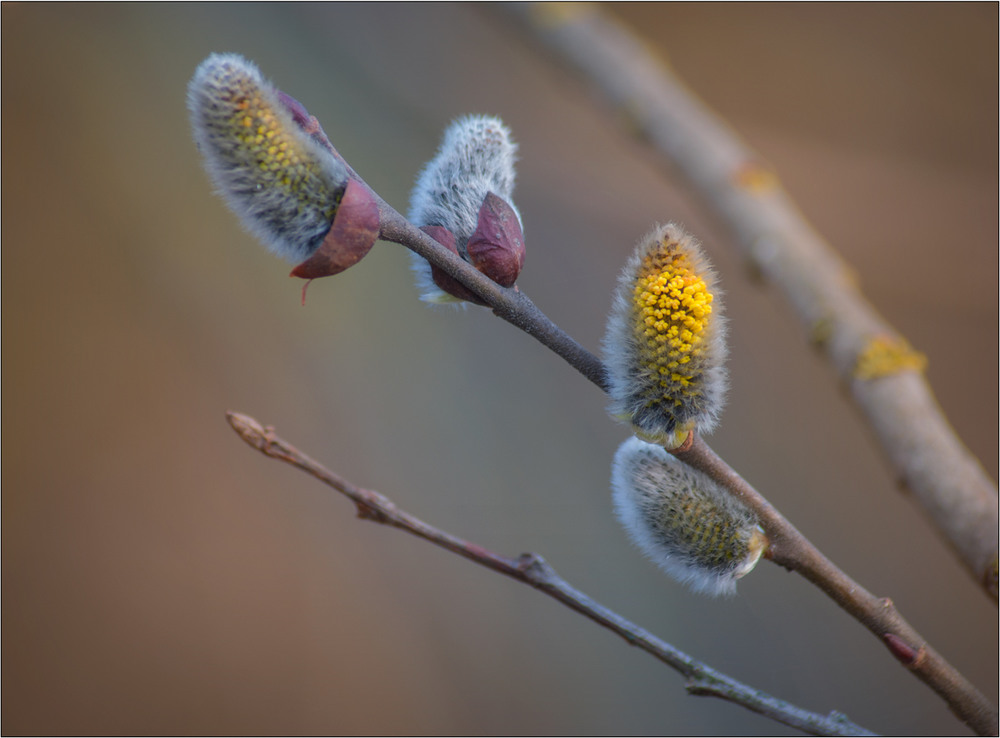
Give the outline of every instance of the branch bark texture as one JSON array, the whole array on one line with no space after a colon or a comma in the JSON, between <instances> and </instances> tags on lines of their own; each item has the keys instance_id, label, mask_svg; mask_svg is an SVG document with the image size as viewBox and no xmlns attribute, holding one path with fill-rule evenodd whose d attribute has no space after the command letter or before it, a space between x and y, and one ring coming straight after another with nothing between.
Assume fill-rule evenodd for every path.
<instances>
[{"instance_id":1,"label":"branch bark texture","mask_svg":"<svg viewBox=\"0 0 1000 738\"><path fill-rule=\"evenodd\" d=\"M508 6L542 43L603 93L667 159L732 231L748 259L769 280L779 287L816 345L820 347L846 385L900 479L977 582L996 601L998 594L998 501L996 485L949 425L921 371L922 359L860 293L850 269L808 223L779 184L777 177L739 138L627 30L593 4L528 3Z\"/></svg>"}]
</instances>

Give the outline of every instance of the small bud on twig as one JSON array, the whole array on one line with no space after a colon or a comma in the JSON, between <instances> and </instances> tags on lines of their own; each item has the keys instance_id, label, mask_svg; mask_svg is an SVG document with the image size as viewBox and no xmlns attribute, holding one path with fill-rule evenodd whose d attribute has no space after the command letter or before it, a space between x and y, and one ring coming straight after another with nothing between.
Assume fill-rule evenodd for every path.
<instances>
[{"instance_id":1,"label":"small bud on twig","mask_svg":"<svg viewBox=\"0 0 1000 738\"><path fill-rule=\"evenodd\" d=\"M453 235L455 249L459 256L505 288L513 285L523 265L525 251L520 215L511 200L515 179L514 163L517 148L506 126L498 118L474 115L455 120L446 130L437 153L420 174L412 193L408 219L418 227L433 226L445 229ZM450 290L453 280L445 279L421 257L413 255L413 265L422 299L429 302L452 303L468 299L468 290Z\"/></svg>"},{"instance_id":2,"label":"small bud on twig","mask_svg":"<svg viewBox=\"0 0 1000 738\"><path fill-rule=\"evenodd\" d=\"M631 423L635 433L644 439L674 449L684 442L690 431L705 433L713 428L723 405L726 383L724 363L726 357L725 328L713 271L695 239L673 224L658 227L641 240L620 278L604 341L604 345L612 403L609 411L616 417Z\"/></svg>"},{"instance_id":3,"label":"small bud on twig","mask_svg":"<svg viewBox=\"0 0 1000 738\"><path fill-rule=\"evenodd\" d=\"M358 181L350 179L333 224L318 248L310 257L292 270L291 276L310 279L337 274L354 265L366 255L377 239L379 231L379 214L378 207L370 191Z\"/></svg>"},{"instance_id":4,"label":"small bud on twig","mask_svg":"<svg viewBox=\"0 0 1000 738\"><path fill-rule=\"evenodd\" d=\"M734 594L737 580L751 571L769 544L755 515L737 499L706 475L688 466L659 446L631 437L620 446L614 458L612 474L613 501L617 515L632 540L643 552L672 577L688 585L695 591L713 595Z\"/></svg>"},{"instance_id":5,"label":"small bud on twig","mask_svg":"<svg viewBox=\"0 0 1000 738\"><path fill-rule=\"evenodd\" d=\"M883 636L883 640L892 654L903 664L908 667L912 667L919 663L920 659L924 657L926 652L924 648L916 648L894 633L887 633Z\"/></svg>"}]
</instances>

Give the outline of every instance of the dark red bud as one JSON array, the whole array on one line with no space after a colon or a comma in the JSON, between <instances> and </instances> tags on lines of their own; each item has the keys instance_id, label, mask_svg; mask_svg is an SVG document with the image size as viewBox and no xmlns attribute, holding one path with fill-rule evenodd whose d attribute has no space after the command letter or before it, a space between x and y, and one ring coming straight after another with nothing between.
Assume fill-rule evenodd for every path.
<instances>
[{"instance_id":1,"label":"dark red bud","mask_svg":"<svg viewBox=\"0 0 1000 738\"><path fill-rule=\"evenodd\" d=\"M485 304L477 296L456 280L438 267L431 265L432 280L439 289L456 298L481 305ZM460 256L456 246L456 240L454 234L446 228L441 226L422 226L420 229L455 255Z\"/></svg>"},{"instance_id":2,"label":"dark red bud","mask_svg":"<svg viewBox=\"0 0 1000 738\"><path fill-rule=\"evenodd\" d=\"M923 655L923 649L916 648L895 634L889 633L883 634L883 639L892 654L903 664L909 666L914 666Z\"/></svg>"},{"instance_id":3,"label":"dark red bud","mask_svg":"<svg viewBox=\"0 0 1000 738\"><path fill-rule=\"evenodd\" d=\"M331 228L318 249L305 261L296 266L290 275L308 280L340 273L360 261L373 246L379 235L380 218L377 204L373 195L367 187L356 180L350 178L346 188Z\"/></svg>"},{"instance_id":4,"label":"dark red bud","mask_svg":"<svg viewBox=\"0 0 1000 738\"><path fill-rule=\"evenodd\" d=\"M318 120L313 116L311 116L305 106L294 98L280 90L275 90L279 101L292 116L295 123L307 133L312 134L316 132L319 128Z\"/></svg>"},{"instance_id":5,"label":"dark red bud","mask_svg":"<svg viewBox=\"0 0 1000 738\"><path fill-rule=\"evenodd\" d=\"M292 116L294 122L305 132L321 145L332 153L336 153L329 141L318 120L315 116L310 115L305 106L294 98L280 90L276 90L278 100Z\"/></svg>"},{"instance_id":6,"label":"dark red bud","mask_svg":"<svg viewBox=\"0 0 1000 738\"><path fill-rule=\"evenodd\" d=\"M525 257L525 246L521 226L516 213L505 200L491 192L486 195L479 211L477 227L467 243L468 260L481 272L502 286L511 287L515 282L523 266Z\"/></svg>"}]
</instances>

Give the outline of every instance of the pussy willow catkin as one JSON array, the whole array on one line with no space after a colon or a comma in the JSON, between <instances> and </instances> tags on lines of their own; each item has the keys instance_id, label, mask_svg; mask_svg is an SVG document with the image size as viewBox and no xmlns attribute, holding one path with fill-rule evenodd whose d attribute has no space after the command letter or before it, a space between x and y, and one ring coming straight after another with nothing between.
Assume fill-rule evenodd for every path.
<instances>
[{"instance_id":1,"label":"pussy willow catkin","mask_svg":"<svg viewBox=\"0 0 1000 738\"><path fill-rule=\"evenodd\" d=\"M256 66L237 54L211 54L198 68L188 87L188 107L194 136L213 184L246 228L274 252L292 262L304 261L318 248L331 226L348 182L347 168L298 126L273 86L263 79Z\"/></svg>"},{"instance_id":2,"label":"pussy willow catkin","mask_svg":"<svg viewBox=\"0 0 1000 738\"><path fill-rule=\"evenodd\" d=\"M660 446L631 437L622 444L615 455L612 472L613 502L617 516L637 547L671 576L696 591L713 595L736 593L736 581L751 571L767 547L768 542L754 514L728 492L702 473L684 464Z\"/></svg>"},{"instance_id":3,"label":"pussy willow catkin","mask_svg":"<svg viewBox=\"0 0 1000 738\"><path fill-rule=\"evenodd\" d=\"M725 355L725 326L715 276L697 241L674 223L658 227L642 239L621 274L604 338L604 354L609 378L612 415L631 424L635 433L646 440L674 448L682 444L690 431L707 432L713 428L722 409L726 388Z\"/></svg>"},{"instance_id":4,"label":"pussy willow catkin","mask_svg":"<svg viewBox=\"0 0 1000 738\"><path fill-rule=\"evenodd\" d=\"M513 210L519 235L522 220L511 200L515 182L515 166L517 146L511 139L510 131L499 118L480 115L470 115L454 120L446 130L438 151L421 172L412 191L408 219L419 227L429 226L446 228L454 237L454 245L462 258L469 262L468 243L479 225L480 213L488 194L492 193ZM440 303L459 302L459 298L446 292L433 280L431 268L427 261L413 254L412 264L423 301ZM520 243L521 259L523 263L523 243ZM479 268L490 276L488 269Z\"/></svg>"}]
</instances>

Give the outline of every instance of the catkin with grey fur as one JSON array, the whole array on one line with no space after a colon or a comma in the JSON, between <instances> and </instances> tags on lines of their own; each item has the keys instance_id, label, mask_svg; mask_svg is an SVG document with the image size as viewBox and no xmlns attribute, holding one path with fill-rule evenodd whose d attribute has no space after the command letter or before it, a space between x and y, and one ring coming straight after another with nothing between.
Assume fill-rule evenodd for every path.
<instances>
[{"instance_id":1,"label":"catkin with grey fur","mask_svg":"<svg viewBox=\"0 0 1000 738\"><path fill-rule=\"evenodd\" d=\"M741 502L707 476L683 463L659 446L631 437L620 446L614 458L612 473L613 502L617 516L636 546L668 574L698 592L714 595L735 593L737 580L751 571L768 545L755 515Z\"/></svg>"},{"instance_id":2,"label":"catkin with grey fur","mask_svg":"<svg viewBox=\"0 0 1000 738\"><path fill-rule=\"evenodd\" d=\"M515 166L517 146L511 139L510 131L498 117L470 115L454 120L446 130L437 153L425 166L418 178L411 194L408 218L415 226L442 226L454 234L459 255L467 260L466 246L477 225L479 211L488 192L492 192L510 204L521 222L521 216L511 200L515 184ZM422 257L412 254L412 264L423 300L431 302L459 302L443 291L432 281L430 266Z\"/></svg>"},{"instance_id":3,"label":"catkin with grey fur","mask_svg":"<svg viewBox=\"0 0 1000 738\"><path fill-rule=\"evenodd\" d=\"M194 137L212 182L245 227L272 251L293 262L305 261L319 246L331 226L349 178L344 165L304 132L281 102L274 87L264 79L255 65L237 54L211 54L198 68L188 87L188 106Z\"/></svg>"},{"instance_id":4,"label":"catkin with grey fur","mask_svg":"<svg viewBox=\"0 0 1000 738\"><path fill-rule=\"evenodd\" d=\"M706 433L714 428L724 403L727 381L725 362L727 354L725 321L715 275L697 240L673 223L656 227L642 238L621 273L608 322L603 345L608 374L611 415L631 424L635 433L645 440L677 448L691 431Z\"/></svg>"}]
</instances>

